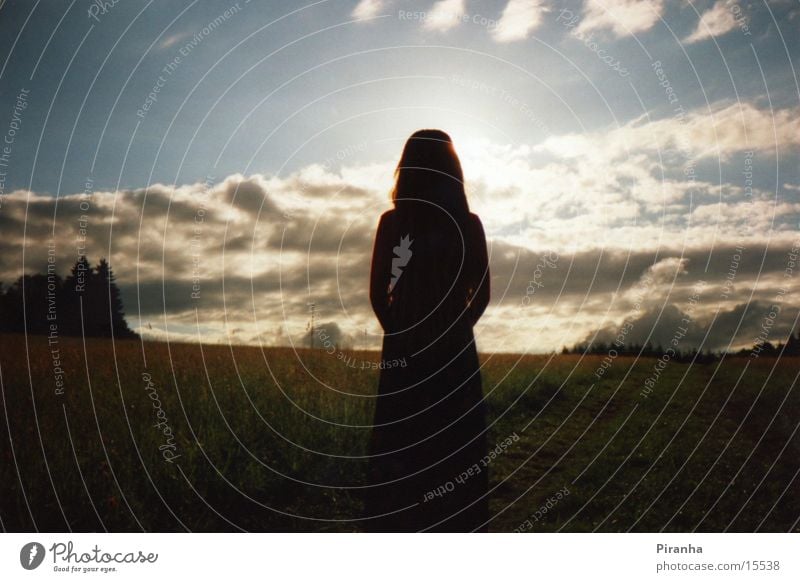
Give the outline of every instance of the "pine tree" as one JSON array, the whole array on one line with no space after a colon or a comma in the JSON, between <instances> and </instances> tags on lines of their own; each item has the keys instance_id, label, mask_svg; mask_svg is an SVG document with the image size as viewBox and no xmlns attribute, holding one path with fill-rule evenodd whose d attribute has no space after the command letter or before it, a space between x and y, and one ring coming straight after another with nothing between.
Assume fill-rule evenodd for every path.
<instances>
[{"instance_id":1,"label":"pine tree","mask_svg":"<svg viewBox=\"0 0 800 582\"><path fill-rule=\"evenodd\" d=\"M0 333L12 331L10 329L9 321L11 312L9 304L9 300L6 293L8 291L3 289L4 285L0 281Z\"/></svg>"},{"instance_id":2,"label":"pine tree","mask_svg":"<svg viewBox=\"0 0 800 582\"><path fill-rule=\"evenodd\" d=\"M0 283L0 332L16 333L47 334L52 324L56 324L59 336L109 337L128 338L139 337L129 327L125 320L121 294L115 280L114 274L107 261L103 258L93 270L86 257L80 256L66 278L62 280L60 276L50 277L44 274L23 275L12 286L5 288Z\"/></svg>"},{"instance_id":3,"label":"pine tree","mask_svg":"<svg viewBox=\"0 0 800 582\"><path fill-rule=\"evenodd\" d=\"M800 329L798 329L797 335L792 334L790 333L786 343L786 347L784 353L785 356L796 356L800 355Z\"/></svg>"},{"instance_id":4,"label":"pine tree","mask_svg":"<svg viewBox=\"0 0 800 582\"><path fill-rule=\"evenodd\" d=\"M88 299L88 289L92 276L92 269L85 255L81 255L76 261L69 274L64 280L62 305L59 309L59 331L62 335L75 336L83 335L85 326L81 323L81 315L83 310L85 320L85 312L91 308ZM91 335L87 331L86 335Z\"/></svg>"},{"instance_id":5,"label":"pine tree","mask_svg":"<svg viewBox=\"0 0 800 582\"><path fill-rule=\"evenodd\" d=\"M121 292L116 283L116 278L113 271L109 265L107 281L110 301L111 320L114 336L118 338L134 338L139 336L130 329L125 318L124 308L122 300Z\"/></svg>"},{"instance_id":6,"label":"pine tree","mask_svg":"<svg viewBox=\"0 0 800 582\"><path fill-rule=\"evenodd\" d=\"M95 284L94 288L97 295L97 305L92 307L98 312L96 335L103 337L130 338L137 336L128 326L124 316L124 310L120 291L117 285L113 271L105 258L101 258L95 269Z\"/></svg>"}]
</instances>

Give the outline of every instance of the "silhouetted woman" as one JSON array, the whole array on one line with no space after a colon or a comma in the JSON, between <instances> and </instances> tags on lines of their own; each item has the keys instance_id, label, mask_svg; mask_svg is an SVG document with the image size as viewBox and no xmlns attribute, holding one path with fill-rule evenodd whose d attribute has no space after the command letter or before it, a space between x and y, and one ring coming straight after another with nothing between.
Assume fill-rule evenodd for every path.
<instances>
[{"instance_id":1,"label":"silhouetted woman","mask_svg":"<svg viewBox=\"0 0 800 582\"><path fill-rule=\"evenodd\" d=\"M473 328L488 304L490 293L489 273L485 237L480 219L469 211L460 163L449 136L442 131L426 129L415 132L407 141L395 173L394 208L380 216L371 265L370 301L384 331L380 377L370 449L369 486L365 501L368 531L486 531L488 518L487 494L487 468L480 463L486 454L485 407Z\"/></svg>"}]
</instances>

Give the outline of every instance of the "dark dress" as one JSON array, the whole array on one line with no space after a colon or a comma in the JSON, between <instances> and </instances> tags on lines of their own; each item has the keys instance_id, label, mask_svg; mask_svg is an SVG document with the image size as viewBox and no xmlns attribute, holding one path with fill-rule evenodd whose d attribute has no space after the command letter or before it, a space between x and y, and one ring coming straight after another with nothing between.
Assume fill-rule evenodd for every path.
<instances>
[{"instance_id":1,"label":"dark dress","mask_svg":"<svg viewBox=\"0 0 800 582\"><path fill-rule=\"evenodd\" d=\"M369 482L365 497L365 523L367 531L486 531L488 519L488 469L481 463L486 453L486 420L478 358L472 329L489 301L489 274L485 237L479 217L467 212L461 217L428 204L409 204L381 215L372 260L370 300L384 331L381 367L372 436L370 441Z\"/></svg>"}]
</instances>

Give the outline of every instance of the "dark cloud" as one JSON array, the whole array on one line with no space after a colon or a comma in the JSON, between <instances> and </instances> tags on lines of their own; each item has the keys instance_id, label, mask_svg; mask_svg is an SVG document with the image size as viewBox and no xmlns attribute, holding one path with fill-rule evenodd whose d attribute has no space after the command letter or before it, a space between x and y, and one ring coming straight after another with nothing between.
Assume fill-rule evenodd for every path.
<instances>
[{"instance_id":1,"label":"dark cloud","mask_svg":"<svg viewBox=\"0 0 800 582\"><path fill-rule=\"evenodd\" d=\"M552 252L559 257L554 262L548 252L535 252L501 242L493 242L491 249L492 284L496 301L505 290L506 297L513 303L524 296L532 281L538 281L534 295L537 300L555 301L561 299L571 300L588 295L621 293L634 290L644 274L656 266L683 259L686 274L678 276L671 275L661 281L657 291L684 296L694 283L701 280L721 286L730 272L734 272L730 294L732 299L748 297L756 279L783 272L787 264L787 257L790 247L785 245L769 245L766 240L764 245L750 247L741 252L729 244L721 244L712 249L699 249L644 251L599 248L569 255Z\"/></svg>"},{"instance_id":2,"label":"dark cloud","mask_svg":"<svg viewBox=\"0 0 800 582\"><path fill-rule=\"evenodd\" d=\"M285 194L296 175L282 182L274 178L230 176L218 184L171 187L157 184L148 188L91 194L84 250L92 262L108 256L116 273L130 323L166 321L194 327L199 313L201 327L220 338L268 338L273 343L285 327L283 338L300 338L309 318L308 303L315 302L321 319L334 323L343 341L366 328L378 329L367 298L373 235L382 207L338 202L334 196L343 188L336 180L307 199L293 198L287 213L271 200ZM765 306L770 305L782 284L789 246L767 233L760 239L749 238L747 248L737 250L734 236L721 234L713 248L668 246L672 239L659 249L598 247L573 253L556 247L549 253L490 239L492 300L490 312L514 322L510 328L502 320L480 329L487 338L501 339L506 332L524 337L529 329L549 328L548 341L577 341L595 334L607 340L626 317L634 319L633 340L667 343L683 316L694 285L703 280L707 286L684 342L700 344L715 313L719 313L704 345L717 350L730 343L750 343L758 334ZM0 280L10 284L23 270L23 240L26 272L45 271L56 203L53 197L17 191L4 198L0 216ZM81 211L79 193L59 198L55 234L58 273L65 275L78 256ZM782 303L784 309L771 330L776 337L788 334L788 320L800 302L789 294ZM555 340L558 330L570 328L568 335ZM367 193L355 187L347 192L362 197Z\"/></svg>"},{"instance_id":3,"label":"dark cloud","mask_svg":"<svg viewBox=\"0 0 800 582\"><path fill-rule=\"evenodd\" d=\"M269 237L268 244L271 248L293 251L333 254L362 251L370 245L374 225L370 224L359 218L352 220L350 216L338 214L317 217L307 216L294 216L281 228L276 228Z\"/></svg>"},{"instance_id":4,"label":"dark cloud","mask_svg":"<svg viewBox=\"0 0 800 582\"><path fill-rule=\"evenodd\" d=\"M774 344L781 342L785 343L793 329L794 318L798 309L785 310L774 320L770 317L771 303L755 301L748 304L740 304L728 310L720 310L715 317L698 319L692 314L671 303L659 308L650 309L639 316L613 326L607 326L586 335L579 344L609 344L618 339L628 345L643 345L650 343L654 346L668 347L675 337L679 343L678 348L682 350L697 348L712 350L735 350L741 347L750 347L764 339Z\"/></svg>"},{"instance_id":5,"label":"dark cloud","mask_svg":"<svg viewBox=\"0 0 800 582\"><path fill-rule=\"evenodd\" d=\"M280 211L278 207L268 194L264 185L258 177L252 177L245 179L230 179L226 180L223 192L222 199L229 204L254 216L259 214L274 215L279 214Z\"/></svg>"}]
</instances>

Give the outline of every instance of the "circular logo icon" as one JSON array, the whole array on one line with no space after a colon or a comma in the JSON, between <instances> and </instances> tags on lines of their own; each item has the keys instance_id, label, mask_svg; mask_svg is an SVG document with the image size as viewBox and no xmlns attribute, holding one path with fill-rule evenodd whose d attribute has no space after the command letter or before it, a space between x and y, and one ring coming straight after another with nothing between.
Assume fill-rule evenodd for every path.
<instances>
[{"instance_id":1,"label":"circular logo icon","mask_svg":"<svg viewBox=\"0 0 800 582\"><path fill-rule=\"evenodd\" d=\"M30 542L23 546L20 552L20 562L23 568L27 570L32 570L38 567L43 562L45 555L45 549L42 544L35 542Z\"/></svg>"}]
</instances>

